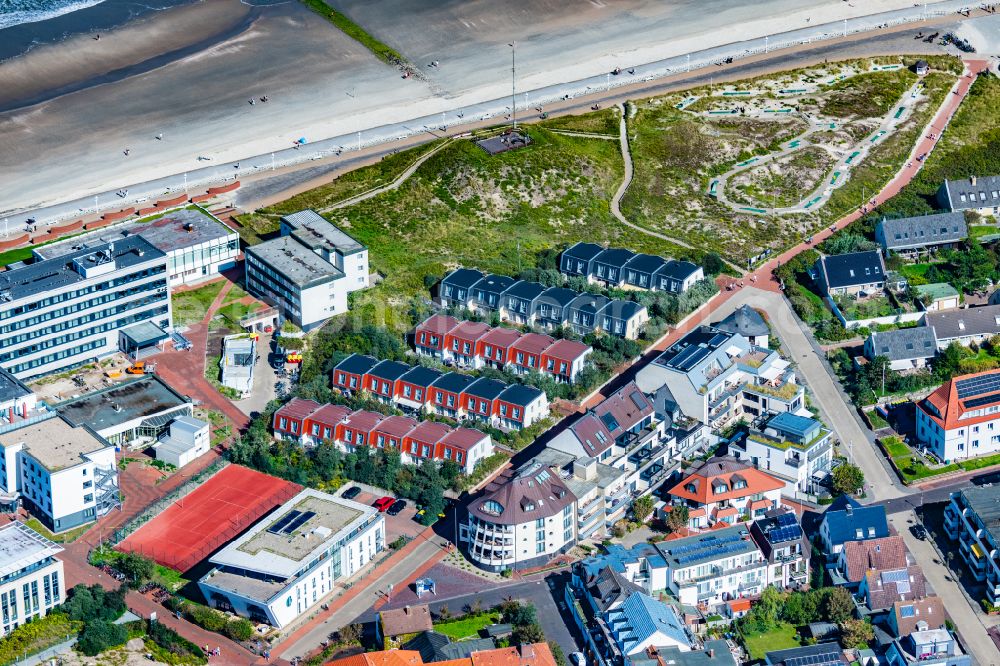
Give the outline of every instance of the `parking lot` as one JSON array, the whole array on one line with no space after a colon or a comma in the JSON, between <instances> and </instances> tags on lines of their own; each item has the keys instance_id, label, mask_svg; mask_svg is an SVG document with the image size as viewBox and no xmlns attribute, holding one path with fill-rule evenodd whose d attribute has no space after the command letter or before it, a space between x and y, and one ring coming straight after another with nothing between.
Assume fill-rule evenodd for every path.
<instances>
[{"instance_id":1,"label":"parking lot","mask_svg":"<svg viewBox=\"0 0 1000 666\"><path fill-rule=\"evenodd\" d=\"M384 513L386 528L386 544L390 543L400 536L404 536L411 539L415 537L424 530L424 526L415 519L417 508L413 500L406 500L407 506L397 515L391 515ZM367 485L358 483L348 483L336 494L340 495L350 488L355 486L361 488L361 492L352 500L368 506L373 506L376 500L385 496L391 496L391 494Z\"/></svg>"}]
</instances>

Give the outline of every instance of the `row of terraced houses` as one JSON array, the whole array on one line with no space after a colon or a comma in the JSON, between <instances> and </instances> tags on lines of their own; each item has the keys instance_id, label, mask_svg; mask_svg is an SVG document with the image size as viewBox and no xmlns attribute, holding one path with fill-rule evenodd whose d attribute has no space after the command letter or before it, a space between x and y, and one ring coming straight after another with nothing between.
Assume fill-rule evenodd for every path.
<instances>
[{"instance_id":1,"label":"row of terraced houses","mask_svg":"<svg viewBox=\"0 0 1000 666\"><path fill-rule=\"evenodd\" d=\"M333 369L333 387L349 395L362 391L369 393L374 399L410 413L428 413L458 420L477 420L492 426L510 430L520 430L549 415L549 406L546 394L538 388L454 372L442 372L436 369L388 360L380 361L370 356L352 354Z\"/></svg>"},{"instance_id":2,"label":"row of terraced houses","mask_svg":"<svg viewBox=\"0 0 1000 666\"><path fill-rule=\"evenodd\" d=\"M460 427L456 428L433 421L418 421L411 417L395 415L389 416L367 410L353 410L342 405L322 404L307 399L295 398L275 412L272 425L275 436L295 440L304 445L315 445L324 440L332 441L343 450L350 452L360 445L400 451L402 462L412 464L427 459L438 461L452 461L458 464L464 473L471 473L477 462L493 453L493 444L489 435L475 429Z\"/></svg>"}]
</instances>

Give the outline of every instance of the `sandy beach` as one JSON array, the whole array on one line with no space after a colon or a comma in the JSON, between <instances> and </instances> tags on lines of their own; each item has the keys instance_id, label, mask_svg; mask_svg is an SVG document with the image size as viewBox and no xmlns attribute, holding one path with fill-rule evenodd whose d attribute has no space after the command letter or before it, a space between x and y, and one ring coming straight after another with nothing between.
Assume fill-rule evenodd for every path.
<instances>
[{"instance_id":1,"label":"sandy beach","mask_svg":"<svg viewBox=\"0 0 1000 666\"><path fill-rule=\"evenodd\" d=\"M0 211L24 209L66 201L203 166L202 156L217 161L237 160L289 147L299 136L314 140L456 109L509 94L510 40L518 40L518 89L525 90L570 81L711 46L912 5L911 0L871 0L858 4L832 0L617 0L519 0L500 4L489 0L446 0L430 3L413 0L330 0L335 5L420 67L425 80L406 79L297 2L254 8L235 0L205 0L197 4L166 10L133 22L95 41L87 35L39 48L0 65L0 112ZM266 94L269 102L247 103Z\"/></svg>"}]
</instances>

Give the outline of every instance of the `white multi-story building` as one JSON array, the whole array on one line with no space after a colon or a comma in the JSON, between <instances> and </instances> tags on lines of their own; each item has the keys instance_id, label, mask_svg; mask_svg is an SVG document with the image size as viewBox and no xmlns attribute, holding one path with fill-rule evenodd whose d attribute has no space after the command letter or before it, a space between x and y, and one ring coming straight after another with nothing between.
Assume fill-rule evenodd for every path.
<instances>
[{"instance_id":1,"label":"white multi-story building","mask_svg":"<svg viewBox=\"0 0 1000 666\"><path fill-rule=\"evenodd\" d=\"M255 367L257 354L255 338L244 333L227 336L223 339L223 352L219 362L222 385L240 392L241 394L246 395L250 393L253 387L253 372Z\"/></svg>"},{"instance_id":2,"label":"white multi-story building","mask_svg":"<svg viewBox=\"0 0 1000 666\"><path fill-rule=\"evenodd\" d=\"M460 527L460 540L467 545L468 555L472 562L481 568L495 572L524 569L547 563L554 556L563 553L576 544L576 498L558 474L541 463L536 462L528 465L498 489L472 501L468 507L468 522Z\"/></svg>"},{"instance_id":3,"label":"white multi-story building","mask_svg":"<svg viewBox=\"0 0 1000 666\"><path fill-rule=\"evenodd\" d=\"M204 454L211 448L211 440L208 422L188 416L181 416L170 423L168 432L163 433L153 447L157 460L161 460L175 467L180 468Z\"/></svg>"},{"instance_id":4,"label":"white multi-story building","mask_svg":"<svg viewBox=\"0 0 1000 666\"><path fill-rule=\"evenodd\" d=\"M928 396L916 404L916 434L919 441L938 458L948 462L1000 452L1000 369L956 377L946 382Z\"/></svg>"},{"instance_id":5,"label":"white multi-story building","mask_svg":"<svg viewBox=\"0 0 1000 666\"><path fill-rule=\"evenodd\" d=\"M316 607L334 591L335 584L359 573L386 547L384 516L372 507L306 488L210 558L214 568L198 581L198 585L209 605L279 628L284 627Z\"/></svg>"},{"instance_id":6,"label":"white multi-story building","mask_svg":"<svg viewBox=\"0 0 1000 666\"><path fill-rule=\"evenodd\" d=\"M785 494L795 498L798 493L817 494L820 484L829 474L832 463L833 449L830 430L817 420L787 412L782 412L765 419L761 419L746 435L743 440L731 447L731 453L738 459L747 460L759 469L786 482Z\"/></svg>"},{"instance_id":7,"label":"white multi-story building","mask_svg":"<svg viewBox=\"0 0 1000 666\"><path fill-rule=\"evenodd\" d=\"M6 493L18 492L22 502L53 532L62 532L93 521L121 505L115 448L86 426L75 426L54 412L42 412L10 429L0 432L0 490Z\"/></svg>"},{"instance_id":8,"label":"white multi-story building","mask_svg":"<svg viewBox=\"0 0 1000 666\"><path fill-rule=\"evenodd\" d=\"M0 638L25 623L44 616L65 598L65 579L62 562L54 557L64 549L20 522L13 522L0 527Z\"/></svg>"},{"instance_id":9,"label":"white multi-story building","mask_svg":"<svg viewBox=\"0 0 1000 666\"><path fill-rule=\"evenodd\" d=\"M369 287L368 249L313 211L305 210L281 218L281 237L246 248L246 283L248 290L279 306L284 316L304 330L312 330L333 316L348 311L348 293Z\"/></svg>"},{"instance_id":10,"label":"white multi-story building","mask_svg":"<svg viewBox=\"0 0 1000 666\"><path fill-rule=\"evenodd\" d=\"M0 366L22 379L70 368L116 352L120 349L120 331L146 322L162 330L171 326L171 316L166 255L140 236L131 236L115 242L70 252L61 256L9 269L0 275Z\"/></svg>"},{"instance_id":11,"label":"white multi-story building","mask_svg":"<svg viewBox=\"0 0 1000 666\"><path fill-rule=\"evenodd\" d=\"M985 584L986 598L991 604L1000 605L1000 487L990 486L966 487L952 494L944 513L944 528L950 539L957 542L959 555L976 581Z\"/></svg>"}]
</instances>

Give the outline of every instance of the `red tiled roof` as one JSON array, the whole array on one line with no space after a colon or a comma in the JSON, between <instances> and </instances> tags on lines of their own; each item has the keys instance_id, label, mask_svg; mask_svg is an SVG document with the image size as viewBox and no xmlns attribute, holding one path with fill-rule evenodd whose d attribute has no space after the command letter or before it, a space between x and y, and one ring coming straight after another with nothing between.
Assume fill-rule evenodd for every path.
<instances>
[{"instance_id":1,"label":"red tiled roof","mask_svg":"<svg viewBox=\"0 0 1000 666\"><path fill-rule=\"evenodd\" d=\"M477 340L490 332L491 328L488 324L481 322L463 321L447 333L449 337L456 337L465 340Z\"/></svg>"},{"instance_id":2,"label":"red tiled roof","mask_svg":"<svg viewBox=\"0 0 1000 666\"><path fill-rule=\"evenodd\" d=\"M350 415L345 425L353 429L361 431L369 432L386 417L381 414L369 411L358 411Z\"/></svg>"},{"instance_id":3,"label":"red tiled roof","mask_svg":"<svg viewBox=\"0 0 1000 666\"><path fill-rule=\"evenodd\" d=\"M750 502L750 510L757 510L757 509L770 507L772 503L770 500L764 499L754 500Z\"/></svg>"},{"instance_id":4,"label":"red tiled roof","mask_svg":"<svg viewBox=\"0 0 1000 666\"><path fill-rule=\"evenodd\" d=\"M523 644L517 647L501 648L470 653L473 666L555 666L555 661L549 647L545 642L535 644Z\"/></svg>"},{"instance_id":5,"label":"red tiled roof","mask_svg":"<svg viewBox=\"0 0 1000 666\"><path fill-rule=\"evenodd\" d=\"M618 390L595 407L593 411L600 418L607 414L612 415L618 424L619 428L609 428L612 435L616 438L626 431L632 428L647 417L653 414L654 410L652 403L639 389L634 380Z\"/></svg>"},{"instance_id":6,"label":"red tiled roof","mask_svg":"<svg viewBox=\"0 0 1000 666\"><path fill-rule=\"evenodd\" d=\"M522 335L519 331L513 329L502 327L494 328L481 338L480 342L498 347L507 348L516 342Z\"/></svg>"},{"instance_id":7,"label":"red tiled roof","mask_svg":"<svg viewBox=\"0 0 1000 666\"><path fill-rule=\"evenodd\" d=\"M320 407L319 403L311 400L299 398L294 398L276 411L276 416L299 420L303 419L311 414Z\"/></svg>"},{"instance_id":8,"label":"red tiled roof","mask_svg":"<svg viewBox=\"0 0 1000 666\"><path fill-rule=\"evenodd\" d=\"M431 421L425 421L418 424L413 430L408 433L407 437L411 438L424 443L438 443L451 429L447 426L443 424Z\"/></svg>"},{"instance_id":9,"label":"red tiled roof","mask_svg":"<svg viewBox=\"0 0 1000 666\"><path fill-rule=\"evenodd\" d=\"M544 353L547 356L570 362L579 358L590 350L590 346L578 341L565 339L561 339L552 344Z\"/></svg>"},{"instance_id":10,"label":"red tiled roof","mask_svg":"<svg viewBox=\"0 0 1000 666\"><path fill-rule=\"evenodd\" d=\"M351 409L341 405L325 404L310 415L309 420L320 424L333 426L339 423L353 413Z\"/></svg>"},{"instance_id":11,"label":"red tiled roof","mask_svg":"<svg viewBox=\"0 0 1000 666\"><path fill-rule=\"evenodd\" d=\"M466 451L484 439L487 436L479 430L467 428L458 428L445 435L440 441L442 444L461 449Z\"/></svg>"},{"instance_id":12,"label":"red tiled roof","mask_svg":"<svg viewBox=\"0 0 1000 666\"><path fill-rule=\"evenodd\" d=\"M459 320L448 315L435 314L417 326L415 332L425 331L432 332L440 336L442 336L450 331L459 324Z\"/></svg>"},{"instance_id":13,"label":"red tiled roof","mask_svg":"<svg viewBox=\"0 0 1000 666\"><path fill-rule=\"evenodd\" d=\"M709 460L693 470L669 491L671 495L705 504L725 500L741 499L756 494L780 489L786 486L784 482L733 458L727 456ZM715 493L712 488L716 481L722 480L730 490L720 493ZM735 476L746 482L746 486L736 490L731 490ZM695 486L693 491L686 489L691 483Z\"/></svg>"},{"instance_id":14,"label":"red tiled roof","mask_svg":"<svg viewBox=\"0 0 1000 666\"><path fill-rule=\"evenodd\" d=\"M727 602L728 605L733 612L738 612L749 611L751 607L751 599L741 598L743 599L734 599Z\"/></svg>"},{"instance_id":15,"label":"red tiled roof","mask_svg":"<svg viewBox=\"0 0 1000 666\"><path fill-rule=\"evenodd\" d=\"M407 606L402 608L379 611L378 620L381 625L383 635L390 637L416 633L423 631L429 631L433 629L431 614L427 604Z\"/></svg>"},{"instance_id":16,"label":"red tiled roof","mask_svg":"<svg viewBox=\"0 0 1000 666\"><path fill-rule=\"evenodd\" d=\"M414 419L407 417L395 415L386 418L380 422L373 432L396 437L402 437L409 433L412 429L418 425L418 422Z\"/></svg>"},{"instance_id":17,"label":"red tiled roof","mask_svg":"<svg viewBox=\"0 0 1000 666\"><path fill-rule=\"evenodd\" d=\"M946 430L973 425L995 419L997 414L986 414L977 417L961 418L966 411L958 395L957 383L963 380L988 375L1000 375L1000 370L991 370L983 372L955 377L943 384L923 401L918 403L918 407L929 417ZM994 400L988 403L975 406L972 410L981 410L990 405L1000 404L1000 392L993 394ZM929 409L925 402L934 407L942 416L938 416ZM969 396L977 398L987 396L990 392L986 392L983 396Z\"/></svg>"},{"instance_id":18,"label":"red tiled roof","mask_svg":"<svg viewBox=\"0 0 1000 666\"><path fill-rule=\"evenodd\" d=\"M737 508L733 507L726 507L724 508L716 508L714 512L714 517L717 519L722 519L727 517L736 516L738 512Z\"/></svg>"},{"instance_id":19,"label":"red tiled roof","mask_svg":"<svg viewBox=\"0 0 1000 666\"><path fill-rule=\"evenodd\" d=\"M861 541L849 541L844 543L842 556L845 563L845 574L849 582L859 582L869 570L904 568L908 565L905 546L902 537L898 535Z\"/></svg>"},{"instance_id":20,"label":"red tiled roof","mask_svg":"<svg viewBox=\"0 0 1000 666\"><path fill-rule=\"evenodd\" d=\"M556 341L551 336L535 333L528 333L523 335L513 344L511 348L526 353L540 355Z\"/></svg>"}]
</instances>

